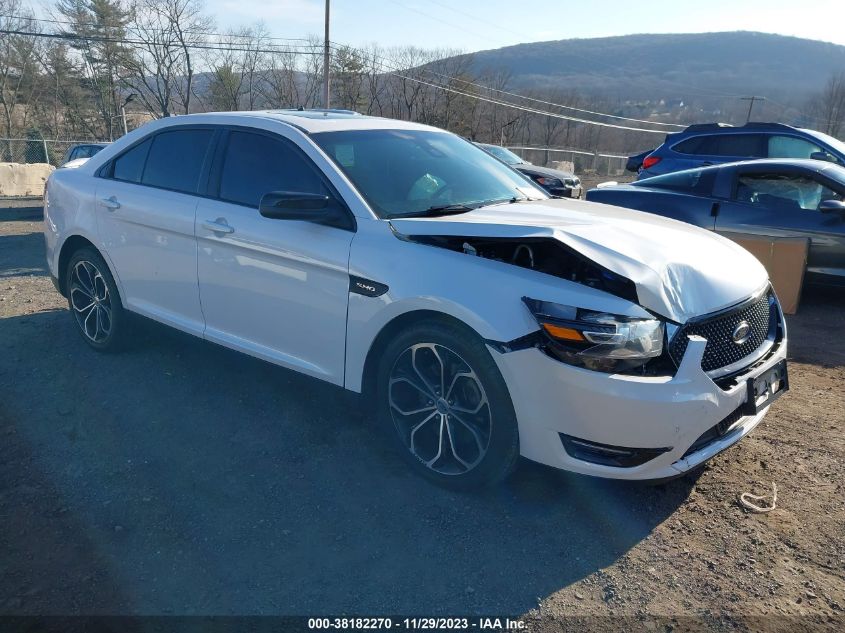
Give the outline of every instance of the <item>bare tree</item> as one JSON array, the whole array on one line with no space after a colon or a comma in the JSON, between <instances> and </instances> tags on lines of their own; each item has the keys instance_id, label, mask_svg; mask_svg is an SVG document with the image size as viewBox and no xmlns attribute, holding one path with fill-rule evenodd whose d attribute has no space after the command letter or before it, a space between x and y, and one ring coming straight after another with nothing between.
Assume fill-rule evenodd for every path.
<instances>
[{"instance_id":1,"label":"bare tree","mask_svg":"<svg viewBox=\"0 0 845 633\"><path fill-rule=\"evenodd\" d=\"M845 130L845 70L830 77L824 89L810 101L808 110L816 125L820 124L821 131L838 138Z\"/></svg>"},{"instance_id":2,"label":"bare tree","mask_svg":"<svg viewBox=\"0 0 845 633\"><path fill-rule=\"evenodd\" d=\"M127 51L122 63L125 70L123 81L139 98L149 112L155 116L167 117L179 111L189 113L193 90L194 66L193 47L203 42L206 30L212 27L213 21L203 14L200 0L132 0L132 19L127 31L137 43Z\"/></svg>"}]
</instances>

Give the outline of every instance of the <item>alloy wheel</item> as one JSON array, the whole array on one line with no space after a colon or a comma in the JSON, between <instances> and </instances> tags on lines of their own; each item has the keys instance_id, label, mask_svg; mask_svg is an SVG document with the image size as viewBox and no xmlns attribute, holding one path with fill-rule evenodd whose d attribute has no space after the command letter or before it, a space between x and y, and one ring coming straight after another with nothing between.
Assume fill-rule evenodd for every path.
<instances>
[{"instance_id":1,"label":"alloy wheel","mask_svg":"<svg viewBox=\"0 0 845 633\"><path fill-rule=\"evenodd\" d=\"M390 372L388 390L389 407L396 430L407 449L429 469L442 475L459 475L470 471L482 461L489 447L492 424L490 403L480 379L466 361L456 352L442 345L431 343L421 343L409 347L398 356Z\"/></svg>"},{"instance_id":2,"label":"alloy wheel","mask_svg":"<svg viewBox=\"0 0 845 633\"><path fill-rule=\"evenodd\" d=\"M112 309L111 298L105 278L95 264L86 260L80 260L74 265L71 275L69 293L71 306L78 325L84 336L94 343L101 343L107 339L111 331L112 323Z\"/></svg>"}]
</instances>

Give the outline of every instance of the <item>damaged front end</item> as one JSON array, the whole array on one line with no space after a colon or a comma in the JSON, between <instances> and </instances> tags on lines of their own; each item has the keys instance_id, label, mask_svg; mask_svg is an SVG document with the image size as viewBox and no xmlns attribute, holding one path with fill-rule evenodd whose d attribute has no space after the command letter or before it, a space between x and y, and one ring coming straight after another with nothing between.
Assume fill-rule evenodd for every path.
<instances>
[{"instance_id":1,"label":"damaged front end","mask_svg":"<svg viewBox=\"0 0 845 633\"><path fill-rule=\"evenodd\" d=\"M510 343L488 342L501 351L537 347L552 357L569 365L607 373L624 373L640 375L673 375L676 366L667 352L667 336L664 321L656 318L646 319L610 314L523 297L524 304L537 321L540 330ZM459 252L469 256L488 259L540 272L611 294L638 304L636 285L630 280L596 263L557 240L544 237L499 238L452 235L415 235L400 237L404 240Z\"/></svg>"},{"instance_id":2,"label":"damaged front end","mask_svg":"<svg viewBox=\"0 0 845 633\"><path fill-rule=\"evenodd\" d=\"M551 275L597 289L638 304L636 286L632 281L590 260L566 245L554 239L542 237L510 238L494 238L444 235L401 235L402 240L429 245L509 264Z\"/></svg>"}]
</instances>

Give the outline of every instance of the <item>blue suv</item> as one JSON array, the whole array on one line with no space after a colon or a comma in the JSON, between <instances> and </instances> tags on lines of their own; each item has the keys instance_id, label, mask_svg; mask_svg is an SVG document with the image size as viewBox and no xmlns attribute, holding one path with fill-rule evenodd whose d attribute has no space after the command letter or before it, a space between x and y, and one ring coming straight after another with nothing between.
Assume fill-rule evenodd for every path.
<instances>
[{"instance_id":1,"label":"blue suv","mask_svg":"<svg viewBox=\"0 0 845 633\"><path fill-rule=\"evenodd\" d=\"M691 125L681 132L666 135L665 142L643 159L638 179L709 165L763 158L811 158L845 165L845 143L818 131L803 129L777 123L749 123L740 127L719 123Z\"/></svg>"}]
</instances>

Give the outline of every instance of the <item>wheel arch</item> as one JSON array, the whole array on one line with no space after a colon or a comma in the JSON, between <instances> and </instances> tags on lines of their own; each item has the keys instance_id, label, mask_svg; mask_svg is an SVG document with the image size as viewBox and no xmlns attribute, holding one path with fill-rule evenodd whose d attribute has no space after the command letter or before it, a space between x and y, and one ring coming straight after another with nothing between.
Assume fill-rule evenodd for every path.
<instances>
[{"instance_id":1,"label":"wheel arch","mask_svg":"<svg viewBox=\"0 0 845 633\"><path fill-rule=\"evenodd\" d=\"M470 335L483 339L481 335L472 327L460 319L447 313L426 308L405 312L394 317L386 323L382 327L376 335L365 357L361 374L361 392L366 402L372 402L376 384L376 373L381 352L391 339L404 329L422 322L433 322L448 323L466 331Z\"/></svg>"},{"instance_id":2,"label":"wheel arch","mask_svg":"<svg viewBox=\"0 0 845 633\"><path fill-rule=\"evenodd\" d=\"M109 272L120 290L120 282L116 275L108 259L102 251L88 238L80 234L72 234L62 244L59 254L57 272L59 290L62 295L67 297L67 292L65 274L68 265L73 254L84 248L90 248L102 258L109 270ZM122 296L117 298L122 302Z\"/></svg>"}]
</instances>

